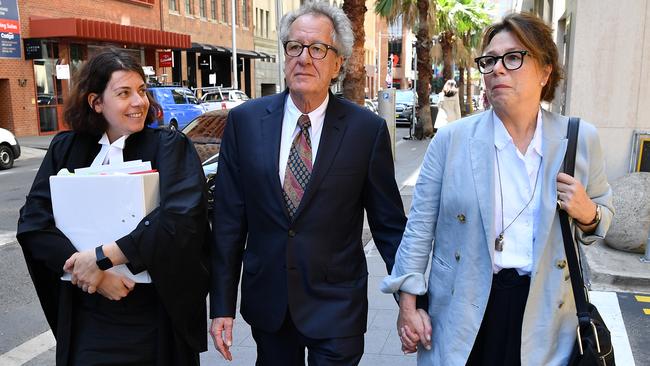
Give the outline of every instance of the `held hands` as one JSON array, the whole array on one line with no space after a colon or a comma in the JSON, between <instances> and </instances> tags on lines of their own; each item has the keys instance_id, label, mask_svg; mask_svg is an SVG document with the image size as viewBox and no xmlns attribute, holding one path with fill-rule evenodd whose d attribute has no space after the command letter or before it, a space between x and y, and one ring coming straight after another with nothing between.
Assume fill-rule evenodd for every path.
<instances>
[{"instance_id":1,"label":"held hands","mask_svg":"<svg viewBox=\"0 0 650 366\"><path fill-rule=\"evenodd\" d=\"M413 353L417 351L417 344L421 343L427 350L431 350L431 335L432 329L429 314L423 309L416 309L415 303L416 299L415 295L402 292L400 295L400 308L397 323L397 329L402 345L402 350L405 354L409 353Z\"/></svg>"},{"instance_id":2,"label":"held hands","mask_svg":"<svg viewBox=\"0 0 650 366\"><path fill-rule=\"evenodd\" d=\"M99 284L102 280L104 276L104 272L97 267L96 260L96 256L94 250L86 250L84 251L74 253L65 263L63 267L64 271L72 275L72 284L76 285L84 291L90 294L95 293Z\"/></svg>"},{"instance_id":3,"label":"held hands","mask_svg":"<svg viewBox=\"0 0 650 366\"><path fill-rule=\"evenodd\" d=\"M589 225L596 216L596 205L587 194L583 185L576 179L565 173L559 173L557 177L557 188L558 204L560 208L566 211L568 215L575 219L583 231L585 228L594 229Z\"/></svg>"},{"instance_id":4,"label":"held hands","mask_svg":"<svg viewBox=\"0 0 650 366\"><path fill-rule=\"evenodd\" d=\"M210 331L215 347L227 361L232 361L232 355L229 349L232 345L232 331L234 320L232 317L221 317L212 319Z\"/></svg>"}]
</instances>

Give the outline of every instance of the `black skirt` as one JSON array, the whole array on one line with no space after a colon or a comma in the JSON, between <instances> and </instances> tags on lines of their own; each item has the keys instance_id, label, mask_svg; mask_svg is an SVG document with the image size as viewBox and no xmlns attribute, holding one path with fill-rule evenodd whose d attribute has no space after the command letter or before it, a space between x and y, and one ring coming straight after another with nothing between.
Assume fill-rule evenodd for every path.
<instances>
[{"instance_id":1,"label":"black skirt","mask_svg":"<svg viewBox=\"0 0 650 366\"><path fill-rule=\"evenodd\" d=\"M69 356L69 365L99 366L104 365L149 365L153 366L184 365L199 365L199 356L177 338L173 331L170 319L163 307L152 284L137 284L127 297L117 301L111 301L98 294L87 294L73 286L73 302L70 329Z\"/></svg>"},{"instance_id":2,"label":"black skirt","mask_svg":"<svg viewBox=\"0 0 650 366\"><path fill-rule=\"evenodd\" d=\"M521 340L523 317L530 285L530 276L525 275L521 276L513 269L504 269L494 275L489 299L483 320L472 350L466 365L475 366L517 366L521 364Z\"/></svg>"}]
</instances>

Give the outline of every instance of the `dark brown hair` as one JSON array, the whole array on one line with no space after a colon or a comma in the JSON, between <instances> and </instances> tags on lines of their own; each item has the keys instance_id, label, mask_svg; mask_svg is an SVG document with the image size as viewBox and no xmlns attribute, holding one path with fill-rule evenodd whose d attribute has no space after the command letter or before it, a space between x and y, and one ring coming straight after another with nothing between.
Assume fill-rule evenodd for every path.
<instances>
[{"instance_id":1,"label":"dark brown hair","mask_svg":"<svg viewBox=\"0 0 650 366\"><path fill-rule=\"evenodd\" d=\"M520 43L526 48L530 56L536 60L541 66L550 65L552 70L548 81L541 91L541 100L550 102L554 99L555 90L560 81L563 77L563 71L558 59L558 54L557 47L553 40L552 29L537 16L530 13L513 13L504 17L501 22L493 24L486 29L483 35L481 53L485 50L495 35L502 31L507 31L517 38Z\"/></svg>"},{"instance_id":2,"label":"dark brown hair","mask_svg":"<svg viewBox=\"0 0 650 366\"><path fill-rule=\"evenodd\" d=\"M119 49L109 48L101 51L86 62L74 76L73 88L66 102L64 112L64 118L69 127L76 132L84 132L99 136L107 130L108 124L103 115L94 111L88 103L88 96L92 93L98 94L100 99L113 73L117 71L132 71L141 76L143 81L147 81L142 68L133 56ZM147 125L156 120L162 109L147 91L147 95L150 104L145 123Z\"/></svg>"}]
</instances>

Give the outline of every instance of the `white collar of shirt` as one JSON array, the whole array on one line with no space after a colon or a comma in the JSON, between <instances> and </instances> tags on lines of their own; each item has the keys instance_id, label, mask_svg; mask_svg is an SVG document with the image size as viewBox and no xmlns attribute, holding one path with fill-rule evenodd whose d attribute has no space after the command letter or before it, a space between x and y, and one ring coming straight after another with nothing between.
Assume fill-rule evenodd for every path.
<instances>
[{"instance_id":1,"label":"white collar of shirt","mask_svg":"<svg viewBox=\"0 0 650 366\"><path fill-rule=\"evenodd\" d=\"M520 275L528 274L532 272L534 237L539 219L541 182L536 180L541 179L542 172L538 172L542 160L542 115L540 110L537 115L537 122L534 134L525 154L521 153L515 145L510 135L497 115L493 111L494 131L494 143L500 164L500 173L496 163L494 168L495 196L494 216L495 222L495 237L502 231L502 215L504 226L508 226L526 204L535 190L535 196L530 204L504 233L505 244L502 252L494 252L493 270L494 274L503 268L515 268ZM504 192L503 210L501 206L501 191Z\"/></svg>"},{"instance_id":2,"label":"white collar of shirt","mask_svg":"<svg viewBox=\"0 0 650 366\"><path fill-rule=\"evenodd\" d=\"M494 111L492 111L494 124L494 143L497 149L501 151L510 143L514 144L512 138L505 127L503 123ZM538 110L536 128L532 139L527 150L526 155L533 149L539 156L543 156L542 149L542 118L541 109Z\"/></svg>"},{"instance_id":3,"label":"white collar of shirt","mask_svg":"<svg viewBox=\"0 0 650 366\"><path fill-rule=\"evenodd\" d=\"M98 144L102 145L100 151L92 162L91 166L93 166L122 163L124 161L123 154L123 150L125 146L125 142L129 135L122 136L116 140L111 144L108 137L105 132L98 142Z\"/></svg>"},{"instance_id":4,"label":"white collar of shirt","mask_svg":"<svg viewBox=\"0 0 650 366\"><path fill-rule=\"evenodd\" d=\"M299 118L303 113L298 108L288 93L284 110L279 157L278 163L280 182L283 184L287 164L292 142L300 130L297 123ZM316 109L306 114L309 116L311 124L310 131L310 135L312 151L312 163L315 163L321 136L325 117L325 113L329 102L329 92L324 101Z\"/></svg>"}]
</instances>

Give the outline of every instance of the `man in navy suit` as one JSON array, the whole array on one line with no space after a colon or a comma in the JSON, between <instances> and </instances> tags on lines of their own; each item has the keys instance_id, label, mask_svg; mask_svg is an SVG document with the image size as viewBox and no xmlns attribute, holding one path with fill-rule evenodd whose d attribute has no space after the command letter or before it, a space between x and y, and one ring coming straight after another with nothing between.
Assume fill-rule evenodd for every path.
<instances>
[{"instance_id":1,"label":"man in navy suit","mask_svg":"<svg viewBox=\"0 0 650 366\"><path fill-rule=\"evenodd\" d=\"M222 143L214 199L212 269L212 285L210 297L211 326L210 331L217 349L227 359L231 361L232 329L236 308L237 288L243 262L241 314L250 325L257 345L257 365L304 365L306 348L310 365L357 365L362 356L367 322L367 266L361 237L365 210L375 243L390 272L406 221L398 188L395 181L389 136L384 120L357 105L333 96L328 90L342 72L345 59L350 56L354 37L349 20L341 9L322 2L308 2L296 11L286 14L282 19L280 33L286 56L285 71L288 90L283 93L250 101L230 112Z\"/></svg>"}]
</instances>

